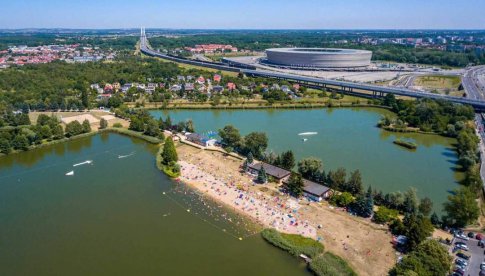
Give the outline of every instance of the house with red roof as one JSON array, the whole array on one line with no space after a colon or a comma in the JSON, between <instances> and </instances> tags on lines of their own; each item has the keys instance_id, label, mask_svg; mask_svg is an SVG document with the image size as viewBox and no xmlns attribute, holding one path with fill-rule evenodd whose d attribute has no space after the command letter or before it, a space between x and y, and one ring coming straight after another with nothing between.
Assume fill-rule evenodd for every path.
<instances>
[{"instance_id":1,"label":"house with red roof","mask_svg":"<svg viewBox=\"0 0 485 276\"><path fill-rule=\"evenodd\" d=\"M231 82L228 82L226 86L228 90L232 90L236 89L236 84Z\"/></svg>"}]
</instances>

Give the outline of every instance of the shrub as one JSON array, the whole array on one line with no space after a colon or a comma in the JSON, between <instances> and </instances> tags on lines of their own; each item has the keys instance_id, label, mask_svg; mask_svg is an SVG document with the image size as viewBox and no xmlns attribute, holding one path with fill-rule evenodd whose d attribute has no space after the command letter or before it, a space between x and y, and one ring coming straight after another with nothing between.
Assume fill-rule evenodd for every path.
<instances>
[{"instance_id":1,"label":"shrub","mask_svg":"<svg viewBox=\"0 0 485 276\"><path fill-rule=\"evenodd\" d=\"M114 123L113 126L113 128L122 128L123 127L121 123L117 122L119 123Z\"/></svg>"},{"instance_id":2,"label":"shrub","mask_svg":"<svg viewBox=\"0 0 485 276\"><path fill-rule=\"evenodd\" d=\"M384 206L379 206L379 208L374 214L373 218L374 222L379 223L379 224L386 223L398 217L398 211L393 209L390 209Z\"/></svg>"},{"instance_id":3,"label":"shrub","mask_svg":"<svg viewBox=\"0 0 485 276\"><path fill-rule=\"evenodd\" d=\"M338 194L334 194L330 199L330 204L335 205L341 207L345 207L354 202L355 200L351 194L347 192L345 192Z\"/></svg>"},{"instance_id":4,"label":"shrub","mask_svg":"<svg viewBox=\"0 0 485 276\"><path fill-rule=\"evenodd\" d=\"M324 247L321 243L310 238L308 238L298 235L281 233L273 229L264 229L261 234L264 239L271 244L284 250L289 252L291 254L297 256L301 254L304 254L312 258L324 252Z\"/></svg>"},{"instance_id":5,"label":"shrub","mask_svg":"<svg viewBox=\"0 0 485 276\"><path fill-rule=\"evenodd\" d=\"M333 276L352 276L357 275L347 263L346 261L339 257L327 251L326 253L317 257L313 259L309 266L309 267L314 273L318 275Z\"/></svg>"}]
</instances>

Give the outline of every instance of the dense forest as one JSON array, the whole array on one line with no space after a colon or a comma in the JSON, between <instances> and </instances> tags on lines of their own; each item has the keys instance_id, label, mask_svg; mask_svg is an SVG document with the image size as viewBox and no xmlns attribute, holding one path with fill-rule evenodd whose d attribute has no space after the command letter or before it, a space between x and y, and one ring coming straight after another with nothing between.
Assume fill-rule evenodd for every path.
<instances>
[{"instance_id":1,"label":"dense forest","mask_svg":"<svg viewBox=\"0 0 485 276\"><path fill-rule=\"evenodd\" d=\"M20 67L13 67L6 70L0 71L0 105L12 105L18 108L23 108L27 105L34 109L51 109L52 106L57 107L64 105L74 105L78 107L88 107L90 100L85 97L95 97L95 95L87 95L91 83L107 83L118 82L122 84L129 82L140 82L155 81L173 77L180 73L179 67L172 63L163 63L153 59L143 59L136 57L125 57L114 62L106 63L101 62L97 63L71 64L63 62L53 62L48 64L32 65L27 65Z\"/></svg>"}]
</instances>

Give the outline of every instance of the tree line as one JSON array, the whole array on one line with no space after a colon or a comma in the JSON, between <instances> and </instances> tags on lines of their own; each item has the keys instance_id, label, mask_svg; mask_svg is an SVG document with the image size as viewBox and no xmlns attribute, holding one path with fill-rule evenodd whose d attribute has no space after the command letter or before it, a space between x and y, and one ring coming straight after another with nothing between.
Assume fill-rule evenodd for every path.
<instances>
[{"instance_id":1,"label":"tree line","mask_svg":"<svg viewBox=\"0 0 485 276\"><path fill-rule=\"evenodd\" d=\"M28 150L32 146L39 145L45 142L67 138L91 132L91 127L89 121L86 120L82 123L75 121L68 123L64 129L57 117L43 114L39 115L35 124L31 124L30 118L27 114L21 113L14 114L12 110L4 111L0 118L0 153L7 154L11 153L13 150L22 151Z\"/></svg>"}]
</instances>

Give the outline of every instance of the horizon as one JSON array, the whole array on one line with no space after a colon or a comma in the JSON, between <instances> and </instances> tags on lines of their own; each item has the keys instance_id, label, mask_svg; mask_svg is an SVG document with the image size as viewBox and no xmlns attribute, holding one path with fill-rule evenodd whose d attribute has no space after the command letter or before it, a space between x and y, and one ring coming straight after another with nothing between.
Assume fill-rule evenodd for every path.
<instances>
[{"instance_id":1,"label":"horizon","mask_svg":"<svg viewBox=\"0 0 485 276\"><path fill-rule=\"evenodd\" d=\"M5 12L0 20L0 30L32 29L130 29L134 26L144 26L148 29L161 28L165 29L230 30L482 30L485 25L485 20L481 11L485 10L485 2L477 0L469 0L458 3L451 0L430 0L425 2L417 0L398 0L391 3L384 0L363 1L353 0L340 1L334 0L305 0L297 3L289 0L270 0L260 4L257 0L219 2L215 0L196 1L182 0L175 3L164 1L156 3L148 0L141 0L136 3L125 1L106 0L101 2L92 0L63 2L58 0L47 0L40 3L32 0L22 0L2 4Z\"/></svg>"}]
</instances>

